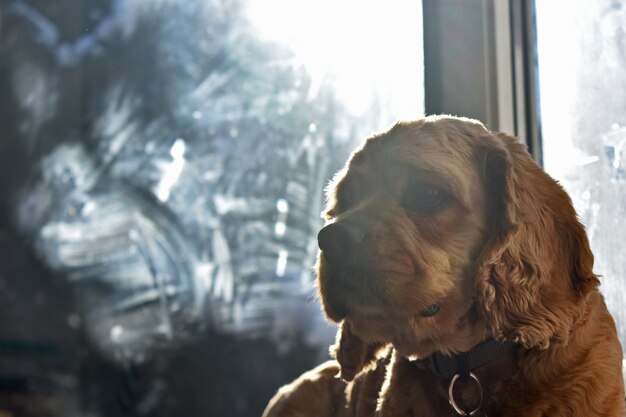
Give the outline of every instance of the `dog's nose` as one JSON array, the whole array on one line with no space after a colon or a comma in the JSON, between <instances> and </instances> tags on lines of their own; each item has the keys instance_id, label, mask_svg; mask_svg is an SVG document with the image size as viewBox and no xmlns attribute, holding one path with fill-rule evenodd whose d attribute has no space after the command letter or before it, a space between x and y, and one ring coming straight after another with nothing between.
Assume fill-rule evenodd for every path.
<instances>
[{"instance_id":1,"label":"dog's nose","mask_svg":"<svg viewBox=\"0 0 626 417\"><path fill-rule=\"evenodd\" d=\"M333 223L321 229L318 235L318 246L325 256L331 259L339 259L348 254L365 239L365 232L354 226L340 223Z\"/></svg>"}]
</instances>

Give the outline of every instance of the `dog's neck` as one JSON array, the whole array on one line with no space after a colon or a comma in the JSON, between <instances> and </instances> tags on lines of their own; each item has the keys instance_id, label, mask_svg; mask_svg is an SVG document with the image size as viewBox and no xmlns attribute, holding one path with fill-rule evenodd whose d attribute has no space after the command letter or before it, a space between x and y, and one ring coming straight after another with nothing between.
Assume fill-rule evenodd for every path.
<instances>
[{"instance_id":1,"label":"dog's neck","mask_svg":"<svg viewBox=\"0 0 626 417\"><path fill-rule=\"evenodd\" d=\"M475 346L469 351L453 355L447 355L436 352L432 354L424 360L427 368L437 375L445 379L452 379L455 375L466 376L471 372L513 352L516 344L510 341L498 342L493 339L490 339Z\"/></svg>"},{"instance_id":2,"label":"dog's neck","mask_svg":"<svg viewBox=\"0 0 626 417\"><path fill-rule=\"evenodd\" d=\"M437 414L447 411L451 411L452 403L461 404L461 415L474 415L469 413L473 411L486 411L492 408L491 400L499 396L499 393L506 389L515 374L515 365L520 345L512 342L498 342L489 338L466 352L454 355L447 355L437 352L424 359L412 362L413 366L427 374L420 377L422 381L426 380L431 381L430 387L424 387L432 396L441 398L440 404L442 408ZM407 361L405 366L411 363Z\"/></svg>"}]
</instances>

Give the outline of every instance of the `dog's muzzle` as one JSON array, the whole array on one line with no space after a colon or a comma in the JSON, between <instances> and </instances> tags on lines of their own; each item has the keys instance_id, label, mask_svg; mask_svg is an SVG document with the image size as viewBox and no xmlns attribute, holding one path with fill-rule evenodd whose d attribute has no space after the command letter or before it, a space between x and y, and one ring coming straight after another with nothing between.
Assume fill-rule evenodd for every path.
<instances>
[{"instance_id":1,"label":"dog's muzzle","mask_svg":"<svg viewBox=\"0 0 626 417\"><path fill-rule=\"evenodd\" d=\"M336 322L346 317L349 300L361 299L362 280L364 279L363 268L359 261L362 257L361 252L365 250L365 242L366 234L357 227L345 222L334 222L322 228L318 234L318 244L325 263L318 276L322 298L324 302L327 315Z\"/></svg>"}]
</instances>

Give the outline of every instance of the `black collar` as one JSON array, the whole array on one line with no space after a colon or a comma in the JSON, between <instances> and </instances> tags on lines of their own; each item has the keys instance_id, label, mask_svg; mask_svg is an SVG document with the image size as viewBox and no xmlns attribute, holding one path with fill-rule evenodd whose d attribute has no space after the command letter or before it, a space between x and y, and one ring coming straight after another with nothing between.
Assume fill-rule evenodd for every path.
<instances>
[{"instance_id":1,"label":"black collar","mask_svg":"<svg viewBox=\"0 0 626 417\"><path fill-rule=\"evenodd\" d=\"M471 371L481 367L513 351L516 344L510 341L498 342L493 339L490 339L477 345L469 351L450 356L436 352L431 355L426 360L431 371L437 375L445 379L450 379L457 375L464 376L468 376Z\"/></svg>"}]
</instances>

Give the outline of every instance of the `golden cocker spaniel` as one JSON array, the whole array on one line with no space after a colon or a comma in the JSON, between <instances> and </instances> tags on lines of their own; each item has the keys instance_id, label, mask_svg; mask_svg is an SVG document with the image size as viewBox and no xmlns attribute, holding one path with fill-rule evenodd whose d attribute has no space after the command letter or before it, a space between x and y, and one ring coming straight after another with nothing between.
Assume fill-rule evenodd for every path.
<instances>
[{"instance_id":1,"label":"golden cocker spaniel","mask_svg":"<svg viewBox=\"0 0 626 417\"><path fill-rule=\"evenodd\" d=\"M427 417L463 416L516 417L570 416L589 417L625 417L622 352L613 320L600 293L587 238L565 190L534 163L523 146L507 135L489 132L481 123L468 119L440 116L396 125L387 132L370 138L352 156L328 188L327 224L318 235L317 281L325 315L341 326L332 353L337 360L324 363L278 391L265 410L264 417L332 417L336 416Z\"/></svg>"}]
</instances>

